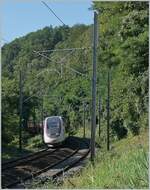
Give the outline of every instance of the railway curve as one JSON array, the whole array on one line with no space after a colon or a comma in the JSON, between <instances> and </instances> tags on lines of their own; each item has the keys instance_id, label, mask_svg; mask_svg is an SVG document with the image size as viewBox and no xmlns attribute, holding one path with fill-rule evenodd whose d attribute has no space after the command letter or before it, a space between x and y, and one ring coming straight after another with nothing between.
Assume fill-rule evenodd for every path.
<instances>
[{"instance_id":1,"label":"railway curve","mask_svg":"<svg viewBox=\"0 0 150 190\"><path fill-rule=\"evenodd\" d=\"M81 139L83 138L73 137L68 137L66 141L63 146L60 147L53 150L49 148L28 156L18 159L15 161L13 161L2 164L2 188L14 188L19 184L23 183L27 180L33 179L34 177L38 176L47 172L50 177L55 178L59 176L71 168L83 159L89 154L89 140Z\"/></svg>"}]
</instances>

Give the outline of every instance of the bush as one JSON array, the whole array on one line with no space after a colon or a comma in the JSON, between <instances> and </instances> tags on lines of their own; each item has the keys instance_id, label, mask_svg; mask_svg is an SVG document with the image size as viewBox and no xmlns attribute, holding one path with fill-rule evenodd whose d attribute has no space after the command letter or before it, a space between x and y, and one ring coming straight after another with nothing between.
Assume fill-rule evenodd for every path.
<instances>
[{"instance_id":1,"label":"bush","mask_svg":"<svg viewBox=\"0 0 150 190\"><path fill-rule=\"evenodd\" d=\"M112 121L111 126L112 129L114 134L116 134L118 139L119 140L127 136L128 131L123 125L123 120L117 119L114 121Z\"/></svg>"},{"instance_id":2,"label":"bush","mask_svg":"<svg viewBox=\"0 0 150 190\"><path fill-rule=\"evenodd\" d=\"M7 117L7 121L6 118L2 117L2 141L5 145L6 142L6 144L10 143L14 140L15 136L19 134L19 117L16 115L8 115Z\"/></svg>"},{"instance_id":3,"label":"bush","mask_svg":"<svg viewBox=\"0 0 150 190\"><path fill-rule=\"evenodd\" d=\"M137 122L129 122L128 125L128 127L131 131L133 135L139 135L140 129L140 128Z\"/></svg>"},{"instance_id":4,"label":"bush","mask_svg":"<svg viewBox=\"0 0 150 190\"><path fill-rule=\"evenodd\" d=\"M39 148L43 146L43 141L41 135L38 135L29 139L28 140L27 145L28 143L28 148Z\"/></svg>"}]
</instances>

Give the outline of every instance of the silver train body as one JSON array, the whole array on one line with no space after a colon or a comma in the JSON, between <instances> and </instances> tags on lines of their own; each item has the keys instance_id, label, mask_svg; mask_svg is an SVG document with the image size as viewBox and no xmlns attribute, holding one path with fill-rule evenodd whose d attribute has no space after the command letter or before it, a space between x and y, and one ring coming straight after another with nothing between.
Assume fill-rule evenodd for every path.
<instances>
[{"instance_id":1,"label":"silver train body","mask_svg":"<svg viewBox=\"0 0 150 190\"><path fill-rule=\"evenodd\" d=\"M65 139L65 129L64 127L62 118L59 116L53 116L45 118L44 123L43 136L44 134L44 143L48 145L49 146L55 146L61 144Z\"/></svg>"}]
</instances>

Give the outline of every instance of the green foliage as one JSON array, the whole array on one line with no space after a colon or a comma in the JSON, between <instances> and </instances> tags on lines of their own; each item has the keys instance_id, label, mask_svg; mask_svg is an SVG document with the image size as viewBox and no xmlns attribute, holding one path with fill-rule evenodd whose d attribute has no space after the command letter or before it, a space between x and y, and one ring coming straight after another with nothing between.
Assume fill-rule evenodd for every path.
<instances>
[{"instance_id":1,"label":"green foliage","mask_svg":"<svg viewBox=\"0 0 150 190\"><path fill-rule=\"evenodd\" d=\"M22 151L20 151L18 143L19 143L19 139L18 136L13 136L13 139L6 144L6 143L7 142L2 139L3 144L2 149L2 159L6 160L11 159L9 160L25 156L32 153L37 151L42 148L45 148L43 143L41 135L38 135L34 137L31 137L31 133L30 135L27 131L23 131L23 135L22 142L23 146L22 147ZM7 132L6 135L11 134L10 130L8 134ZM4 143L5 141L5 145Z\"/></svg>"},{"instance_id":2,"label":"green foliage","mask_svg":"<svg viewBox=\"0 0 150 190\"><path fill-rule=\"evenodd\" d=\"M28 139L27 146L28 144L27 148L30 149L37 148L41 148L43 144L42 136L40 135L38 135L34 137Z\"/></svg>"},{"instance_id":3,"label":"green foliage","mask_svg":"<svg viewBox=\"0 0 150 190\"><path fill-rule=\"evenodd\" d=\"M91 47L91 34L92 30L91 26L79 25L74 25L73 27L65 26L56 27L48 26L41 30L36 31L15 40L9 44L2 46L2 129L6 129L3 136L6 141L12 140L6 136L13 136L18 131L19 111L19 76L20 68L23 72L23 90L24 100L29 99L23 105L23 123L26 128L27 122L30 118L35 118L41 123L42 104L44 111L44 117L52 115L63 115L66 126L66 131L71 134L76 132L76 130L82 126L83 120L83 101L88 102L87 118L91 111L91 87L92 65L92 53L91 49L80 50L69 52L64 51L62 52L42 52L43 57L34 51L66 48ZM135 135L148 126L148 40L148 2L93 2L92 8L100 11L99 20L99 35L97 74L97 92L102 96L102 116L103 124L105 127L106 113L107 83L107 73L109 68L111 72L111 95L110 99L111 111L111 124L115 130L115 135L122 135L126 130L130 131ZM78 72L85 74L81 76ZM118 124L118 120L123 122Z\"/></svg>"},{"instance_id":4,"label":"green foliage","mask_svg":"<svg viewBox=\"0 0 150 190\"><path fill-rule=\"evenodd\" d=\"M111 122L111 127L113 131L117 136L117 137L119 140L127 136L127 130L123 125L123 120L121 120L117 119L117 120Z\"/></svg>"},{"instance_id":5,"label":"green foliage","mask_svg":"<svg viewBox=\"0 0 150 190\"><path fill-rule=\"evenodd\" d=\"M94 2L94 9L100 10L101 14L100 19L101 23L100 28L100 37L101 43L99 49L99 55L98 57L101 64L104 64L103 68L107 67L111 69L111 118L112 126L116 120L123 120L123 126L130 130L134 135L138 134L140 130L143 114L145 115L145 123L147 126L146 116L148 120L148 112L147 108L148 102L148 72L147 74L148 68L148 2L114 2L110 3L104 2Z\"/></svg>"},{"instance_id":6,"label":"green foliage","mask_svg":"<svg viewBox=\"0 0 150 190\"><path fill-rule=\"evenodd\" d=\"M14 140L19 131L19 125L18 127L19 119L17 115L11 115L13 114L8 115L8 113L6 117L7 117L6 119L4 115L2 118L2 143L6 144Z\"/></svg>"},{"instance_id":7,"label":"green foliage","mask_svg":"<svg viewBox=\"0 0 150 190\"><path fill-rule=\"evenodd\" d=\"M148 83L149 79L148 70L148 45L149 41L148 32L148 2L129 1L127 2L102 2L94 1L91 8L100 12L98 19L99 41L97 51L97 101L100 94L102 102L101 125L101 137L98 136L98 126L96 130L96 140L101 147L101 151L98 155L95 168L90 164L79 177L71 180L75 187L86 188L148 188L148 162L147 147L140 146L146 142L147 137L140 139L138 135L148 128ZM23 72L23 100L28 100L23 105L23 125L26 130L28 120L34 119L38 122L42 122L42 109L44 117L54 115L62 115L66 130L69 135L74 135L83 136L83 102L87 102L86 119L86 135L90 138L91 100L92 58L92 48L69 52L64 51L62 52L42 52L42 56L34 52L49 49L53 50L67 48L91 47L91 43L92 26L78 25L72 27L65 26L55 27L49 26L18 39L2 47L2 140L3 150L9 149L4 156L8 158L18 153L18 148L13 149L9 146L18 146L19 121L19 76L20 68ZM110 153L102 152L106 150L106 119L107 113L106 109L107 95L107 77L108 69L111 73L110 106L110 114L111 118L110 123L111 129L110 133L111 149ZM32 137L23 129L23 144L29 149L41 148L43 144L41 135ZM112 145L112 141L117 139L120 140L118 144ZM66 182L64 186L72 188L69 182ZM136 137L131 138L131 133ZM51 185L45 187L53 187L52 183ZM79 75L79 72L85 75ZM121 138L128 137L125 139Z\"/></svg>"}]
</instances>

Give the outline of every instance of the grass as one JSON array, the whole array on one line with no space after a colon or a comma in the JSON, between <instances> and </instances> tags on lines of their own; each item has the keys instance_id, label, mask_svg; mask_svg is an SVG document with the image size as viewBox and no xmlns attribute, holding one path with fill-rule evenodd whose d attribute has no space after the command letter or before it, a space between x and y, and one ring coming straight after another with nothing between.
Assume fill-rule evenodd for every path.
<instances>
[{"instance_id":1,"label":"grass","mask_svg":"<svg viewBox=\"0 0 150 190\"><path fill-rule=\"evenodd\" d=\"M103 189L107 188L111 189L122 188L120 189L127 188L138 188L143 189L148 188L148 133L146 132L138 136L134 137L130 136L127 138L119 141L113 144L111 151L107 152L106 151L102 152L101 151L97 152L97 156L94 167L89 161L88 165L79 175L72 178L66 179L62 187L60 188L98 188Z\"/></svg>"},{"instance_id":2,"label":"grass","mask_svg":"<svg viewBox=\"0 0 150 190\"><path fill-rule=\"evenodd\" d=\"M74 186L74 187L79 188L109 188L113 189L120 188L148 188L148 175L147 166L145 166L146 161L145 158L145 154L142 149L141 151L135 152L137 151L133 152L132 151L122 155L117 154L113 154L105 155L107 157L100 158L104 160L99 164L100 159L98 156L94 168L90 163L88 167L88 168L83 171L81 175L70 180ZM71 188L70 182L66 181L63 186L64 187Z\"/></svg>"}]
</instances>

